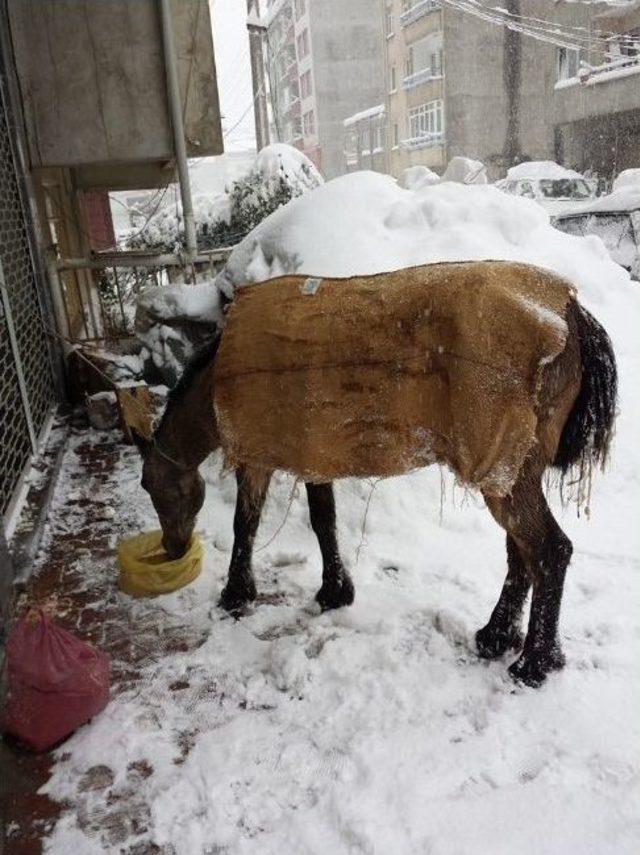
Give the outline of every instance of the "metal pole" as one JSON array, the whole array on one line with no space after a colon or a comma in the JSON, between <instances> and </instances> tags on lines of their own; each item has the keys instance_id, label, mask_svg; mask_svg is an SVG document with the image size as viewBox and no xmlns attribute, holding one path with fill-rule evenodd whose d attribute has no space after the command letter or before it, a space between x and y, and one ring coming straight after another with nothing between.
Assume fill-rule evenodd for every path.
<instances>
[{"instance_id":1,"label":"metal pole","mask_svg":"<svg viewBox=\"0 0 640 855\"><path fill-rule=\"evenodd\" d=\"M17 340L9 296L5 281L2 262L0 260L0 291L7 329L15 364L17 379L32 450L34 455L38 455L38 445L33 423L32 414L26 384L22 367L21 357Z\"/></svg>"},{"instance_id":2,"label":"metal pole","mask_svg":"<svg viewBox=\"0 0 640 855\"><path fill-rule=\"evenodd\" d=\"M167 81L167 91L171 117L176 161L178 171L186 239L187 260L191 261L197 254L197 242L188 167L184 125L180 95L177 65L172 23L170 0L159 0L165 66Z\"/></svg>"},{"instance_id":3,"label":"metal pole","mask_svg":"<svg viewBox=\"0 0 640 855\"><path fill-rule=\"evenodd\" d=\"M258 151L269 144L269 131L265 85L265 78L263 52L263 35L266 28L259 21L259 5L257 0L247 0L247 12L248 16L247 27L249 39L254 103L254 110L256 141L256 147Z\"/></svg>"}]
</instances>

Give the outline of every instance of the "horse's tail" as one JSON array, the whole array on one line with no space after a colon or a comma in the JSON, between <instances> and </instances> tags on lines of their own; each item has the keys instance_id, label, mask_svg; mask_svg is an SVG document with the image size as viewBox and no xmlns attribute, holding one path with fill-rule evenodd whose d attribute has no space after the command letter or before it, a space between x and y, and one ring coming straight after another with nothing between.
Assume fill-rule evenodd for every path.
<instances>
[{"instance_id":1,"label":"horse's tail","mask_svg":"<svg viewBox=\"0 0 640 855\"><path fill-rule=\"evenodd\" d=\"M573 464L580 464L582 470L590 464L605 465L612 437L616 410L618 380L615 358L611 341L607 333L594 317L576 301L572 299L569 309L576 322L581 359L582 375L581 387L562 432L554 464L565 473Z\"/></svg>"}]
</instances>

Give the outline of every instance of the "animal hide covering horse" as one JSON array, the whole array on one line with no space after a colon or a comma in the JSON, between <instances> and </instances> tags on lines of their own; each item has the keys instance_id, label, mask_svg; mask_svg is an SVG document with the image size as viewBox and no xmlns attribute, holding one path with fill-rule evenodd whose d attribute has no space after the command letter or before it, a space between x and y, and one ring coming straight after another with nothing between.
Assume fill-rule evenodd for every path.
<instances>
[{"instance_id":1,"label":"animal hide covering horse","mask_svg":"<svg viewBox=\"0 0 640 855\"><path fill-rule=\"evenodd\" d=\"M449 466L460 482L496 496L508 495L531 448L539 442L546 458L552 460L573 399L570 387L550 418L539 410L542 370L565 348L568 332L565 312L574 291L569 283L552 273L522 264L494 262L480 264L440 264L345 280L290 276L239 289L223 334L213 373L215 414L228 467L270 471L284 469L309 482L324 482L347 476L393 476L436 462Z\"/></svg>"}]
</instances>

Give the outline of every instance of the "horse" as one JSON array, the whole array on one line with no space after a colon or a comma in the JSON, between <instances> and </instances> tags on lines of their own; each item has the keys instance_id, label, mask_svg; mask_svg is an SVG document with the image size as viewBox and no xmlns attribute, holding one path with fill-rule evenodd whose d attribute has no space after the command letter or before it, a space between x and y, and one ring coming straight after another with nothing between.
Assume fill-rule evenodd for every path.
<instances>
[{"instance_id":1,"label":"horse","mask_svg":"<svg viewBox=\"0 0 640 855\"><path fill-rule=\"evenodd\" d=\"M490 514L506 533L507 572L501 593L486 625L475 634L479 657L495 660L510 651L520 654L508 669L514 680L535 687L566 663L557 631L563 588L573 546L550 511L543 488L543 476L550 466L565 475L579 466L582 474L593 465L604 465L612 436L616 410L617 372L611 340L599 322L580 304L570 290L563 316L567 341L557 356L540 367L536 407L536 442L526 456L507 494L481 490ZM221 429L216 420L213 377L224 331L189 363L176 387L170 392L165 410L152 439L134 436L143 458L142 486L149 494L162 527L164 548L171 559L181 556L188 546L205 494L205 484L198 470L205 458L222 445ZM257 597L252 568L252 550L272 472L241 464L236 468L237 498L233 525L234 541L226 585L222 591L218 605L237 616ZM318 540L322 561L322 584L315 597L323 611L353 604L355 592L354 583L342 560L336 534L336 512L332 480L313 479L305 482L311 526ZM491 271L508 282L524 275L520 266L504 263ZM525 600L533 589L526 638L521 630ZM476 262L466 267L466 275L481 276L490 262ZM449 265L446 275L456 277L456 265ZM554 275L545 270L541 275L547 282ZM271 288L273 280L260 288ZM350 288L348 280L339 287Z\"/></svg>"}]
</instances>

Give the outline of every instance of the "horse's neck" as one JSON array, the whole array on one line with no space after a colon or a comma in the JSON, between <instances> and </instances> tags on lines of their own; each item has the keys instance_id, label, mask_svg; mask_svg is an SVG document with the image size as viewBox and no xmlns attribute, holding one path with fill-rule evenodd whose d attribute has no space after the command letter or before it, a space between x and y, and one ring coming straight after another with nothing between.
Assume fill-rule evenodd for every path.
<instances>
[{"instance_id":1,"label":"horse's neck","mask_svg":"<svg viewBox=\"0 0 640 855\"><path fill-rule=\"evenodd\" d=\"M160 450L177 462L189 468L197 468L212 451L219 447L219 440L215 420L213 396L213 360L195 374L193 380L180 399L169 405L168 410L155 436L155 440Z\"/></svg>"}]
</instances>

